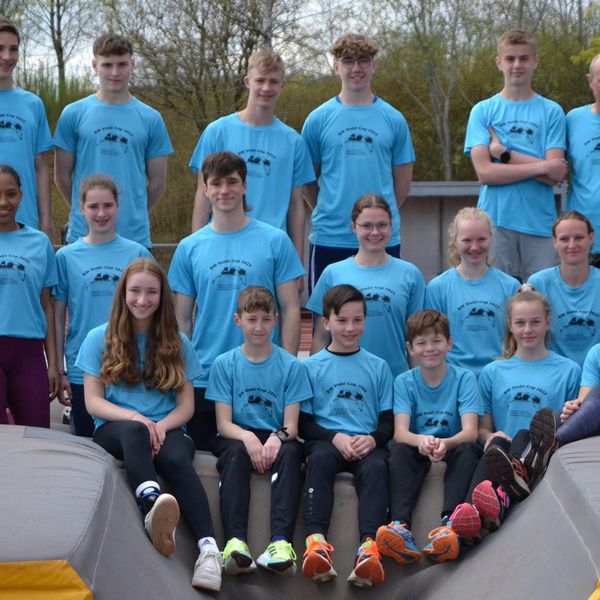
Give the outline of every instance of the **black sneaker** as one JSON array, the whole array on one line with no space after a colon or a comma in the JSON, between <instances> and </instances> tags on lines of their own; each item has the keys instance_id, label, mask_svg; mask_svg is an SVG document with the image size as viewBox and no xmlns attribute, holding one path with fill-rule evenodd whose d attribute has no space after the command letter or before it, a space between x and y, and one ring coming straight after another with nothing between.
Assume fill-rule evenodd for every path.
<instances>
[{"instance_id":1,"label":"black sneaker","mask_svg":"<svg viewBox=\"0 0 600 600\"><path fill-rule=\"evenodd\" d=\"M522 501L530 494L529 479L528 474L520 460L512 457L505 450L500 447L492 444L484 453L491 480L494 484L500 485L513 501Z\"/></svg>"},{"instance_id":2,"label":"black sneaker","mask_svg":"<svg viewBox=\"0 0 600 600\"><path fill-rule=\"evenodd\" d=\"M529 429L531 448L524 457L524 465L529 477L530 485L533 487L545 473L550 459L557 447L556 436L556 420L553 411L548 408L543 408L536 412L531 421Z\"/></svg>"}]
</instances>

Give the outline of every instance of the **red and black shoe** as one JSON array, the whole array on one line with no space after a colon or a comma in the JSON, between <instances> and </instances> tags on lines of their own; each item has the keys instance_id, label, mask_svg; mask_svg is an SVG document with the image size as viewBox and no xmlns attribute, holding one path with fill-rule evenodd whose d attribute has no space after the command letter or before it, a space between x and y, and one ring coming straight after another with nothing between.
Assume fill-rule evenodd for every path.
<instances>
[{"instance_id":1,"label":"red and black shoe","mask_svg":"<svg viewBox=\"0 0 600 600\"><path fill-rule=\"evenodd\" d=\"M485 458L491 479L494 484L501 486L511 499L515 501L522 501L530 495L529 476L524 466L519 459L513 457L506 451L502 448L496 445L491 445L485 452Z\"/></svg>"}]
</instances>

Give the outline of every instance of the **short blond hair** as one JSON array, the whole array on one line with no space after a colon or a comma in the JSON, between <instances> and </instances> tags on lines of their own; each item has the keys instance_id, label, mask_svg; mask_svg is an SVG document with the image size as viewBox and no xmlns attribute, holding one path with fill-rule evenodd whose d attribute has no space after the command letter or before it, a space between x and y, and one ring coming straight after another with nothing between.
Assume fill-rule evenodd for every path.
<instances>
[{"instance_id":1,"label":"short blond hair","mask_svg":"<svg viewBox=\"0 0 600 600\"><path fill-rule=\"evenodd\" d=\"M373 59L379 51L377 44L371 39L362 34L352 33L348 33L336 39L330 50L335 59L338 60L346 57L351 58L367 57Z\"/></svg>"},{"instance_id":2,"label":"short blond hair","mask_svg":"<svg viewBox=\"0 0 600 600\"><path fill-rule=\"evenodd\" d=\"M459 210L450 224L448 231L448 246L447 250L448 258L448 262L451 267L455 267L459 265L461 261L460 254L458 250L457 241L460 223L469 220L480 220L485 221L488 227L490 236L493 236L493 230L491 220L488 213L481 209L476 207L464 207ZM485 261L490 265L489 256Z\"/></svg>"},{"instance_id":3,"label":"short blond hair","mask_svg":"<svg viewBox=\"0 0 600 600\"><path fill-rule=\"evenodd\" d=\"M525 30L515 29L503 33L498 40L497 49L497 54L500 55L503 45L528 45L531 47L533 55L537 55L537 43L535 37Z\"/></svg>"},{"instance_id":4,"label":"short blond hair","mask_svg":"<svg viewBox=\"0 0 600 600\"><path fill-rule=\"evenodd\" d=\"M264 74L276 71L280 72L282 77L285 77L285 65L283 60L280 55L267 48L254 52L250 57L248 63L248 73L252 69Z\"/></svg>"}]
</instances>

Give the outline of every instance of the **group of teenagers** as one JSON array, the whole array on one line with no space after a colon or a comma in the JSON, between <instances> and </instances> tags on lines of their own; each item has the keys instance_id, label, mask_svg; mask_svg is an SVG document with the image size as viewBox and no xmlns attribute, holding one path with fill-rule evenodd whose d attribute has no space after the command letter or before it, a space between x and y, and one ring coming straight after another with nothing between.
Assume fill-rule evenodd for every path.
<instances>
[{"instance_id":1,"label":"group of teenagers","mask_svg":"<svg viewBox=\"0 0 600 600\"><path fill-rule=\"evenodd\" d=\"M318 583L334 578L333 547L328 538L337 472L353 472L358 499L359 546L348 582L366 588L384 580L382 555L405 565L425 555L437 563L458 558L461 545L477 543L483 531L498 529L511 503L525 499L542 476L556 447L600 432L600 271L589 264L595 245L594 228L585 210L570 210L556 218L552 186L566 177L564 116L559 106L531 92L531 78L538 61L534 38L518 30L501 37L496 62L505 79L502 93L473 107L465 148L483 185L478 208L460 209L449 229L449 269L426 285L418 267L400 258L399 208L409 192L414 154L405 117L370 91L377 45L364 35L346 34L333 43L334 68L343 83L340 94L310 113L301 136L274 117L274 105L284 85L282 58L267 50L252 55L245 81L249 94L247 107L206 127L189 164L198 174L192 234L179 242L167 275L150 254L148 211L162 195L170 143L160 115L128 94L133 62L130 43L110 33L95 40L93 65L100 82L100 92L66 107L55 131L55 180L71 209L68 244L53 254L40 158L51 142L27 134L27 119L14 117L5 127L7 140L27 139L35 148L28 163L22 152L0 157L0 422L49 427L48 397L70 404L72 433L90 437L123 463L152 544L166 557L175 552L175 530L181 511L199 545L191 584L201 589L220 590L222 574L252 573L257 565L281 575L295 575L297 557L291 542L301 497L306 538L301 572ZM426 546L419 551L411 531L411 515L430 464L445 461L443 510ZM251 472L271 472L271 543L254 561L247 542ZM310 358L298 360L304 236L304 193L317 202L312 215L308 309L315 315ZM0 111L6 92L13 95L3 117L17 112L15 94L25 94L40 122L39 104L11 81L20 40L15 25L0 21ZM220 477L220 508L226 544L221 552L216 543L206 494L192 464L196 449L214 452ZM595 94L599 91L593 62L589 82ZM172 494L161 491L159 476L169 484ZM35 222L26 222L33 197Z\"/></svg>"}]
</instances>

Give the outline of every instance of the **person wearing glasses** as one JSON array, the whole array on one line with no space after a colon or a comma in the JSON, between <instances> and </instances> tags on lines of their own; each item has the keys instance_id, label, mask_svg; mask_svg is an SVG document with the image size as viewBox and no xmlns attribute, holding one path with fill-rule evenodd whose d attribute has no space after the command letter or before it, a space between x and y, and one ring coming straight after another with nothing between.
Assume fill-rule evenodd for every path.
<instances>
[{"instance_id":1,"label":"person wearing glasses","mask_svg":"<svg viewBox=\"0 0 600 600\"><path fill-rule=\"evenodd\" d=\"M406 320L415 312L423 308L425 291L424 279L419 269L411 263L392 256L385 250L391 238L392 212L390 206L383 197L373 194L365 194L356 201L352 210L352 228L358 240L359 248L355 255L327 266L319 279L307 304L307 308L317 315L322 315L323 296L331 287L344 283L352 285L364 294L367 308L365 330L361 344L365 349L386 361L395 377L409 368L406 353ZM329 333L324 327L322 319L316 319L311 348L312 355L329 344Z\"/></svg>"},{"instance_id":2,"label":"person wearing glasses","mask_svg":"<svg viewBox=\"0 0 600 600\"><path fill-rule=\"evenodd\" d=\"M388 252L393 256L400 257L400 207L408 195L415 156L408 125L403 115L388 103L373 94L371 81L376 69L375 59L378 49L376 43L363 35L349 33L337 39L331 49L334 59L333 68L341 80L341 92L312 111L304 124L302 135L307 143L319 182L309 186L309 199L313 207L310 242L309 289L311 293L325 266L356 254L356 240L346 221L351 203L362 194L377 193L385 199L391 209L392 225Z\"/></svg>"}]
</instances>

